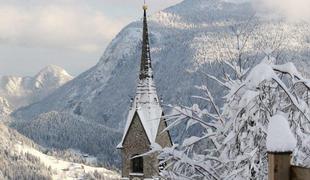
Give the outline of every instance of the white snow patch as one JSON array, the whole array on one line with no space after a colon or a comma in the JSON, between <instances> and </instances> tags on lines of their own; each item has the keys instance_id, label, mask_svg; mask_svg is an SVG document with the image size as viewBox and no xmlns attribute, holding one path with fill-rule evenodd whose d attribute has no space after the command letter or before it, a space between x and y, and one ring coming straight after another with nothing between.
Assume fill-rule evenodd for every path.
<instances>
[{"instance_id":1,"label":"white snow patch","mask_svg":"<svg viewBox=\"0 0 310 180\"><path fill-rule=\"evenodd\" d=\"M252 69L252 70L246 79L246 83L249 88L255 88L261 83L264 81L274 79L272 78L277 77L274 71L270 65L264 62L262 62Z\"/></svg>"},{"instance_id":2,"label":"white snow patch","mask_svg":"<svg viewBox=\"0 0 310 180\"><path fill-rule=\"evenodd\" d=\"M87 173L93 173L96 171L101 174L107 179L120 179L120 175L115 172L108 170L104 168L87 166L82 164L75 163L69 162L55 158L56 157L46 155L35 149L25 145L21 144L16 144L15 146L15 150L20 153L28 153L40 159L40 160L46 167L50 167L53 173L51 177L55 180L74 180L78 179L82 180Z\"/></svg>"},{"instance_id":3,"label":"white snow patch","mask_svg":"<svg viewBox=\"0 0 310 180\"><path fill-rule=\"evenodd\" d=\"M287 117L284 113L279 113L271 117L269 124L267 138L267 148L268 152L291 152L295 149L297 141L296 140L290 128Z\"/></svg>"},{"instance_id":4,"label":"white snow patch","mask_svg":"<svg viewBox=\"0 0 310 180\"><path fill-rule=\"evenodd\" d=\"M192 145L197 142L201 140L203 138L199 137L193 136L184 140L183 145L184 147Z\"/></svg>"},{"instance_id":5,"label":"white snow patch","mask_svg":"<svg viewBox=\"0 0 310 180\"><path fill-rule=\"evenodd\" d=\"M302 76L297 69L295 65L291 62L281 65L273 65L272 67L276 70L288 73L289 74L293 77L296 77L301 78Z\"/></svg>"}]
</instances>

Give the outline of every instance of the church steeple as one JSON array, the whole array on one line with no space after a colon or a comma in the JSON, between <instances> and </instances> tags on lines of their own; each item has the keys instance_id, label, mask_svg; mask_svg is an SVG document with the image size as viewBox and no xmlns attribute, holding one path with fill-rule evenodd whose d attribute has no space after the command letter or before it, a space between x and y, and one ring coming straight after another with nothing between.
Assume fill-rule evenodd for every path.
<instances>
[{"instance_id":1,"label":"church steeple","mask_svg":"<svg viewBox=\"0 0 310 180\"><path fill-rule=\"evenodd\" d=\"M152 71L151 56L150 52L149 37L148 31L147 16L147 6L145 3L143 7L144 12L143 21L143 33L142 50L141 61L139 79L142 80L148 78L153 78Z\"/></svg>"},{"instance_id":2,"label":"church steeple","mask_svg":"<svg viewBox=\"0 0 310 180\"><path fill-rule=\"evenodd\" d=\"M125 179L153 179L153 177L157 177L159 173L158 170L159 160L157 159L157 155L151 156L136 157L136 156L149 152L151 145L155 143L160 145L162 147L172 146L172 142L168 131L162 132L168 127L163 117L163 111L157 93L152 70L150 49L147 19L147 7L145 4L143 7L144 12L143 23L143 38L141 60L139 78L137 86L136 96L133 100L132 105L128 113L127 119L122 139L117 148L122 150L122 177Z\"/></svg>"},{"instance_id":3,"label":"church steeple","mask_svg":"<svg viewBox=\"0 0 310 180\"><path fill-rule=\"evenodd\" d=\"M143 106L150 108L149 106L159 106L160 108L159 100L157 95L156 88L153 78L153 74L151 58L150 46L149 37L148 27L147 16L147 10L148 8L146 4L144 4L143 8L144 14L143 19L143 23L142 44L142 50L140 66L139 80L137 88L136 96L134 104L134 107L139 108Z\"/></svg>"}]
</instances>

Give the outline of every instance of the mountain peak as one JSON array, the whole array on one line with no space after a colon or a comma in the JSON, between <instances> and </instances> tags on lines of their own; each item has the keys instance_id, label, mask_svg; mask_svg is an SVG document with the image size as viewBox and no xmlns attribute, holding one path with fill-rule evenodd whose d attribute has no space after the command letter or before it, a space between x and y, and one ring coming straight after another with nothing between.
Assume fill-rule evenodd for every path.
<instances>
[{"instance_id":1,"label":"mountain peak","mask_svg":"<svg viewBox=\"0 0 310 180\"><path fill-rule=\"evenodd\" d=\"M41 70L40 71L35 77L38 77L44 75L48 75L59 76L68 77L66 78L71 79L73 78L66 70L59 66L55 65L49 65L47 66Z\"/></svg>"},{"instance_id":2,"label":"mountain peak","mask_svg":"<svg viewBox=\"0 0 310 180\"><path fill-rule=\"evenodd\" d=\"M30 104L36 101L40 100L64 84L73 79L73 77L69 74L62 68L58 66L54 65L48 65L33 77L8 76L0 77L0 95L7 100L12 107L17 108Z\"/></svg>"},{"instance_id":3,"label":"mountain peak","mask_svg":"<svg viewBox=\"0 0 310 180\"><path fill-rule=\"evenodd\" d=\"M44 86L50 87L51 86L58 86L63 84L73 79L73 78L67 71L60 67L55 65L49 65L44 68L34 77L35 82L35 87L37 88L41 88Z\"/></svg>"}]
</instances>

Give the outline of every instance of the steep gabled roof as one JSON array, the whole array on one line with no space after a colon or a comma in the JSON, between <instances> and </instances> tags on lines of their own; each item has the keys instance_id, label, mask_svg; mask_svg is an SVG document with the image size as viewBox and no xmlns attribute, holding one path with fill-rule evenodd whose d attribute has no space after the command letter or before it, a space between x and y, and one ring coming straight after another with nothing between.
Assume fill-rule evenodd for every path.
<instances>
[{"instance_id":1,"label":"steep gabled roof","mask_svg":"<svg viewBox=\"0 0 310 180\"><path fill-rule=\"evenodd\" d=\"M128 115L123 137L120 143L117 147L118 148L122 148L126 137L129 131L131 125L134 119L136 112L141 122L148 139L151 144L155 143L161 118L162 116L162 112L163 112L161 108L157 106L158 107L144 108L145 107L138 108L134 108L130 110Z\"/></svg>"}]
</instances>

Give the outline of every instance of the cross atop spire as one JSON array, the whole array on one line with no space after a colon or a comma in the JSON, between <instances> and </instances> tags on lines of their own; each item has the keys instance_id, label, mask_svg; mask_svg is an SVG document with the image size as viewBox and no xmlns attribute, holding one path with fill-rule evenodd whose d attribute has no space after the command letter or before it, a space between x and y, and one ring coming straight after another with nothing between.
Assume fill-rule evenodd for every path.
<instances>
[{"instance_id":1,"label":"cross atop spire","mask_svg":"<svg viewBox=\"0 0 310 180\"><path fill-rule=\"evenodd\" d=\"M148 30L147 17L147 8L148 8L144 0L143 11L144 9L143 26L143 37L142 48L141 63L139 79L142 80L148 78L153 78L152 71L151 58L149 40Z\"/></svg>"},{"instance_id":2,"label":"cross atop spire","mask_svg":"<svg viewBox=\"0 0 310 180\"><path fill-rule=\"evenodd\" d=\"M144 2L143 9L146 10L147 10L146 0L144 0Z\"/></svg>"}]
</instances>

